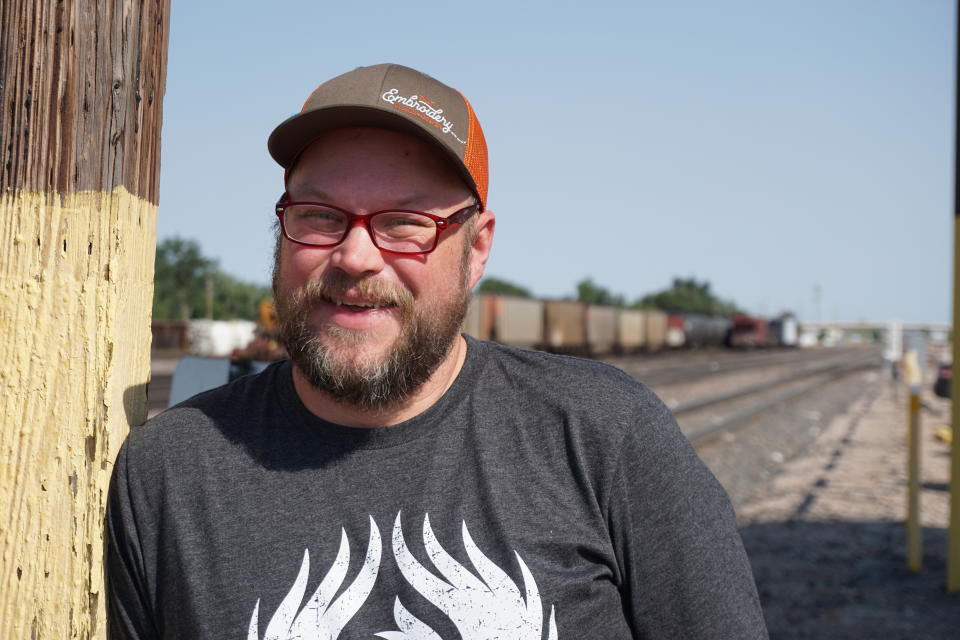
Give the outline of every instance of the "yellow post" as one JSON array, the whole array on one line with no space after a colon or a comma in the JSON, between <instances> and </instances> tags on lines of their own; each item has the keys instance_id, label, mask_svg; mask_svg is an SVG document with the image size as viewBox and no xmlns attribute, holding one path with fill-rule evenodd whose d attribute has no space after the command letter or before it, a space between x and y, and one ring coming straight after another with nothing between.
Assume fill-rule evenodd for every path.
<instances>
[{"instance_id":1,"label":"yellow post","mask_svg":"<svg viewBox=\"0 0 960 640\"><path fill-rule=\"evenodd\" d=\"M922 567L922 527L920 519L920 412L921 404L919 387L912 387L910 396L909 425L909 455L908 491L907 536L907 567L909 571L920 571Z\"/></svg>"},{"instance_id":2,"label":"yellow post","mask_svg":"<svg viewBox=\"0 0 960 640\"><path fill-rule=\"evenodd\" d=\"M957 79L955 86L955 192L954 209L955 213L953 306L952 347L952 371L956 373L951 379L951 399L960 398L960 383L956 380L960 372L960 350L957 346L957 330L960 325L960 297L957 290L960 285L960 106L960 37L960 7L957 12L956 49L957 56L955 60ZM957 451L957 447L951 444L950 517L948 537L947 572L947 592L954 593L960 591L960 456ZM956 411L956 405L951 404L952 443L960 442L960 412Z\"/></svg>"},{"instance_id":3,"label":"yellow post","mask_svg":"<svg viewBox=\"0 0 960 640\"><path fill-rule=\"evenodd\" d=\"M922 529L920 513L920 484L921 474L920 455L921 447L920 424L921 396L921 376L916 350L910 350L904 359L904 370L906 382L910 387L908 415L908 466L906 534L907 560L907 570L915 572L922 570Z\"/></svg>"},{"instance_id":4,"label":"yellow post","mask_svg":"<svg viewBox=\"0 0 960 640\"><path fill-rule=\"evenodd\" d=\"M169 0L0 0L0 299L0 613L0 640L46 639L101 640L107 635L103 578L103 526L107 490L117 450L130 427L146 419L146 386L150 373L150 322L159 177L159 151L169 8Z\"/></svg>"},{"instance_id":5,"label":"yellow post","mask_svg":"<svg viewBox=\"0 0 960 640\"><path fill-rule=\"evenodd\" d=\"M954 443L960 442L960 413L956 409L956 405L951 402L951 420L952 432L951 455L950 500L950 512L948 538L947 569L947 592L952 593L960 592L960 456ZM960 285L960 217L955 216L954 264L953 330L951 339L952 351L952 371L956 373L951 378L951 399L960 398L960 348L957 343L958 338L957 329L960 325L960 296L958 296L958 285ZM957 213L960 214L960 198L957 200Z\"/></svg>"}]
</instances>

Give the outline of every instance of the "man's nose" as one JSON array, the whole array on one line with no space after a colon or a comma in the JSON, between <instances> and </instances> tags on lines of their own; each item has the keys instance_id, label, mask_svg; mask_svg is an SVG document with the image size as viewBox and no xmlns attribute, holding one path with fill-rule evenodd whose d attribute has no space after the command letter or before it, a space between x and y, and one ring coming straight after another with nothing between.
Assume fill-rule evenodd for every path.
<instances>
[{"instance_id":1,"label":"man's nose","mask_svg":"<svg viewBox=\"0 0 960 640\"><path fill-rule=\"evenodd\" d=\"M334 248L331 257L331 264L348 274L356 276L379 272L385 265L382 253L374 244L371 236L366 226L359 220L348 229L346 236L342 242Z\"/></svg>"}]
</instances>

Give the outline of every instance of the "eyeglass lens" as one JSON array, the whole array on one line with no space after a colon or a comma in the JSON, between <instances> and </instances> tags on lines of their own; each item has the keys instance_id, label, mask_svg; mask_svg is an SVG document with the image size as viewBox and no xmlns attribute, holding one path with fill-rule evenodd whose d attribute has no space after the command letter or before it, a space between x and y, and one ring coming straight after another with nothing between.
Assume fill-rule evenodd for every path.
<instances>
[{"instance_id":1,"label":"eyeglass lens","mask_svg":"<svg viewBox=\"0 0 960 640\"><path fill-rule=\"evenodd\" d=\"M380 248L398 252L418 252L430 249L435 241L437 233L437 224L428 217L415 213L387 211L371 215L368 220L370 229L374 236L375 242ZM347 215L335 209L312 205L293 204L285 209L285 226L287 234L294 240L314 245L333 245L339 243L348 231L349 219Z\"/></svg>"}]
</instances>

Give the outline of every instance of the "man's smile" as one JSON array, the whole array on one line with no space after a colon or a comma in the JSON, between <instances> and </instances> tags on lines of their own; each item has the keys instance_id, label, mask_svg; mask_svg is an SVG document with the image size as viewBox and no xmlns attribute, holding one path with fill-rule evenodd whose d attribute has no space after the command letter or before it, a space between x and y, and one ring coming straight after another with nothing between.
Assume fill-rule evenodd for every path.
<instances>
[{"instance_id":1,"label":"man's smile","mask_svg":"<svg viewBox=\"0 0 960 640\"><path fill-rule=\"evenodd\" d=\"M326 322L345 329L360 330L368 329L386 320L394 318L400 306L395 302L391 301L350 296L331 296L323 295L317 309L321 318Z\"/></svg>"},{"instance_id":2,"label":"man's smile","mask_svg":"<svg viewBox=\"0 0 960 640\"><path fill-rule=\"evenodd\" d=\"M324 302L330 303L340 307L345 307L360 310L373 309L392 308L397 306L396 302L388 301L371 300L359 298L346 297L324 296Z\"/></svg>"}]
</instances>

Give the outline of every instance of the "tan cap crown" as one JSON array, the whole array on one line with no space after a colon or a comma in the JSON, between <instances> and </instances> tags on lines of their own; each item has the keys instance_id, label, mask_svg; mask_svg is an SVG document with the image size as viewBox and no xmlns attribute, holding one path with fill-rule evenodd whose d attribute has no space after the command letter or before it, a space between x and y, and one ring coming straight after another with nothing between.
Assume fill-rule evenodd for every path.
<instances>
[{"instance_id":1,"label":"tan cap crown","mask_svg":"<svg viewBox=\"0 0 960 640\"><path fill-rule=\"evenodd\" d=\"M300 112L281 123L269 137L268 148L273 158L282 166L289 169L303 150L324 131L347 126L375 126L412 134L436 146L447 155L467 184L478 197L482 206L486 207L488 182L488 162L486 142L482 130L470 104L460 92L414 69L394 64L381 64L368 67L361 67L326 81L315 89L307 99Z\"/></svg>"}]
</instances>

